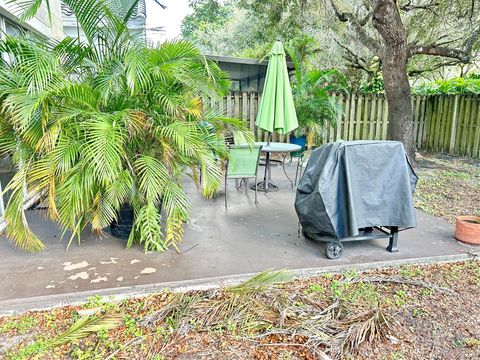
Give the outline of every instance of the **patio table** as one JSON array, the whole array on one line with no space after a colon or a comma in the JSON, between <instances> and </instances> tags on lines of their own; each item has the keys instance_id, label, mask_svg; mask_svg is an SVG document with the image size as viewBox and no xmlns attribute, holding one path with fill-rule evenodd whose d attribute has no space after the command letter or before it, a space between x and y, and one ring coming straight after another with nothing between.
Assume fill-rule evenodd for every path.
<instances>
[{"instance_id":1,"label":"patio table","mask_svg":"<svg viewBox=\"0 0 480 360\"><path fill-rule=\"evenodd\" d=\"M265 172L263 181L257 184L257 191L262 191L266 192L271 191L278 191L278 186L271 182L271 173L269 168L270 164L270 153L285 153L282 162L282 168L285 175L290 182L293 188L293 183L287 173L285 169L285 159L288 154L297 151L301 150L301 146L296 144L276 142L256 142L255 145L262 145L262 152L266 152ZM253 185L252 188L256 188Z\"/></svg>"}]
</instances>

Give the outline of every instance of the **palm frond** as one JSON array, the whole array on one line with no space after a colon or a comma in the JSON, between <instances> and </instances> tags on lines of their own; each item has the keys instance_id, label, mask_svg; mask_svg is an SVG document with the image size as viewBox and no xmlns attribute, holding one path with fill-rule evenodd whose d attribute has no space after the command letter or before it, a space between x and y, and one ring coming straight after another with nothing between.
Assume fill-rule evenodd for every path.
<instances>
[{"instance_id":1,"label":"palm frond","mask_svg":"<svg viewBox=\"0 0 480 360\"><path fill-rule=\"evenodd\" d=\"M139 189L147 200L158 204L162 198L165 187L170 183L170 176L164 164L154 157L144 155L140 155L133 165L135 171L138 178Z\"/></svg>"},{"instance_id":2,"label":"palm frond","mask_svg":"<svg viewBox=\"0 0 480 360\"><path fill-rule=\"evenodd\" d=\"M6 4L15 4L20 12L20 19L24 20L24 21L32 19L38 11L41 5L45 2L45 3L50 20L51 21L50 0L8 0Z\"/></svg>"},{"instance_id":3,"label":"palm frond","mask_svg":"<svg viewBox=\"0 0 480 360\"><path fill-rule=\"evenodd\" d=\"M107 7L105 4L104 0L84 0L80 1L76 0L62 0L73 12L81 27L90 43L94 43L98 29L102 27L108 26L106 12Z\"/></svg>"},{"instance_id":4,"label":"palm frond","mask_svg":"<svg viewBox=\"0 0 480 360\"><path fill-rule=\"evenodd\" d=\"M104 184L108 184L112 182L122 168L122 161L126 155L124 147L126 140L125 128L121 127L120 114L105 114L97 113L95 117L88 120L83 123L86 139L83 149L84 155L87 161L91 161L94 164L93 169L98 181Z\"/></svg>"},{"instance_id":5,"label":"palm frond","mask_svg":"<svg viewBox=\"0 0 480 360\"><path fill-rule=\"evenodd\" d=\"M267 270L257 274L251 278L241 284L229 287L226 289L228 292L241 293L246 293L259 292L271 287L277 286L292 280L293 274L286 270Z\"/></svg>"},{"instance_id":6,"label":"palm frond","mask_svg":"<svg viewBox=\"0 0 480 360\"><path fill-rule=\"evenodd\" d=\"M48 344L51 349L70 342L77 341L90 335L102 331L107 331L119 326L124 322L120 316L109 316L94 315L90 316L84 316L77 320L69 329Z\"/></svg>"},{"instance_id":7,"label":"palm frond","mask_svg":"<svg viewBox=\"0 0 480 360\"><path fill-rule=\"evenodd\" d=\"M141 208L136 214L132 230L127 242L127 248L132 246L133 242L143 243L145 252L152 250L159 252L167 250L165 243L162 236L161 217L157 208L152 201L148 201L146 205Z\"/></svg>"},{"instance_id":8,"label":"palm frond","mask_svg":"<svg viewBox=\"0 0 480 360\"><path fill-rule=\"evenodd\" d=\"M43 250L45 247L42 241L33 233L28 225L24 209L24 204L26 200L25 195L25 189L29 167L29 163L24 163L5 188L4 192L11 191L10 199L3 215L7 225L6 230L7 237L13 241L18 248L32 252L37 252Z\"/></svg>"}]
</instances>

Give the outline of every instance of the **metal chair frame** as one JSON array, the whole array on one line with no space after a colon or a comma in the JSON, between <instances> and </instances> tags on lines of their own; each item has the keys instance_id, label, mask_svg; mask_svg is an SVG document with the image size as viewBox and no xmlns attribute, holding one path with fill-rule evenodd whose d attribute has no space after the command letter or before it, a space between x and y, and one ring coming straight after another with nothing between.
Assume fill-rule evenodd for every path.
<instances>
[{"instance_id":1,"label":"metal chair frame","mask_svg":"<svg viewBox=\"0 0 480 360\"><path fill-rule=\"evenodd\" d=\"M294 185L297 186L298 181L301 179L302 175L303 169L305 162L308 162L310 156L309 155L306 159L305 156L306 154L310 154L312 150L304 150L298 158L296 169L296 171Z\"/></svg>"},{"instance_id":2,"label":"metal chair frame","mask_svg":"<svg viewBox=\"0 0 480 360\"><path fill-rule=\"evenodd\" d=\"M239 178L242 181L245 181L246 186L245 187L245 194L249 193L248 192L249 184L248 180L251 178L255 178L255 204L259 203L258 202L257 189L257 182L258 184L257 177L259 164L262 147L261 145L255 145L251 146L245 145L233 145L229 148L246 148L258 150L258 155L256 161L255 175L253 176L235 175L229 177L228 172L229 161L227 160L225 164L224 193L225 191L225 208L227 208L227 185L228 179L235 179L237 182ZM241 181L240 183L241 186Z\"/></svg>"}]
</instances>

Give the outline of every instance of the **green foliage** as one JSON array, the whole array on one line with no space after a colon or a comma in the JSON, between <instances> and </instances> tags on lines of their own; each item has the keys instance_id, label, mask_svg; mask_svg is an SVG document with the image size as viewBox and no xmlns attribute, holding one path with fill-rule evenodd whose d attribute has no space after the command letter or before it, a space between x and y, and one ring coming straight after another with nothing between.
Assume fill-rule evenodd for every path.
<instances>
[{"instance_id":1,"label":"green foliage","mask_svg":"<svg viewBox=\"0 0 480 360\"><path fill-rule=\"evenodd\" d=\"M209 29L217 29L221 28L232 14L231 6L229 2L221 2L217 0L202 0L191 3L191 7L193 8L193 13L188 15L183 19L181 27L181 34L185 39L196 40L197 31L201 31Z\"/></svg>"},{"instance_id":2,"label":"green foliage","mask_svg":"<svg viewBox=\"0 0 480 360\"><path fill-rule=\"evenodd\" d=\"M345 76L339 71L335 69L323 70L312 69L308 71L302 61L302 55L305 59L305 47L297 48L286 47L287 51L295 65L295 74L292 89L299 127L295 134L296 136L307 135L307 144L309 148L318 143L321 139L324 129L330 125L335 126L337 114L342 109L331 94L340 92L344 93L348 91L348 85Z\"/></svg>"},{"instance_id":3,"label":"green foliage","mask_svg":"<svg viewBox=\"0 0 480 360\"><path fill-rule=\"evenodd\" d=\"M374 94L383 93L384 91L384 84L383 79L380 74L379 76L375 77L369 82L359 87L358 92L363 93L369 93Z\"/></svg>"},{"instance_id":4,"label":"green foliage","mask_svg":"<svg viewBox=\"0 0 480 360\"><path fill-rule=\"evenodd\" d=\"M22 317L17 320L9 322L5 324L0 327L0 334L8 332L14 330L21 334L23 334L27 332L33 327L36 325L36 320L34 317L30 316L24 316L26 317Z\"/></svg>"},{"instance_id":5,"label":"green foliage","mask_svg":"<svg viewBox=\"0 0 480 360\"><path fill-rule=\"evenodd\" d=\"M213 63L207 61L195 45L187 41L171 41L152 48L148 47L125 27L131 12L118 15L101 1L88 2L71 0L67 3L75 13L87 36L85 44L71 38L48 42L43 39L6 37L0 44L0 51L9 55L12 60L0 66L0 156L9 156L20 169L5 190L12 194L4 216L7 223L7 235L18 247L30 251L41 251L45 246L30 229L23 210L25 192L42 194L48 201L50 218L72 233L69 243L90 224L93 231L100 233L117 218L119 209L125 204L131 205L135 211L134 227L127 246L141 242L146 250L164 251L171 246L175 247L182 239L182 224L188 220L191 210L189 200L182 188L182 176L189 172L204 196L212 197L219 188L222 177L221 163L215 160L226 156L226 145L219 143L217 135L228 129L242 132L246 130L240 120L226 118L222 113L203 109L202 98L220 98L230 88L227 76ZM34 0L25 0L24 5L32 4ZM199 183L199 170L203 179ZM131 0L132 6L139 1Z\"/></svg>"},{"instance_id":6,"label":"green foliage","mask_svg":"<svg viewBox=\"0 0 480 360\"><path fill-rule=\"evenodd\" d=\"M461 94L480 94L480 79L477 74L466 78L460 77L447 80L438 80L420 85L412 88L412 93L420 95L438 95Z\"/></svg>"},{"instance_id":7,"label":"green foliage","mask_svg":"<svg viewBox=\"0 0 480 360\"><path fill-rule=\"evenodd\" d=\"M394 293L393 300L394 304L398 307L402 307L406 305L409 302L410 298L408 294L405 290L398 290Z\"/></svg>"},{"instance_id":8,"label":"green foliage","mask_svg":"<svg viewBox=\"0 0 480 360\"><path fill-rule=\"evenodd\" d=\"M318 284L312 284L308 287L307 292L310 293L316 293L323 294L325 293L325 289L322 285Z\"/></svg>"},{"instance_id":9,"label":"green foliage","mask_svg":"<svg viewBox=\"0 0 480 360\"><path fill-rule=\"evenodd\" d=\"M373 284L369 283L357 283L351 284L347 282L339 280L333 280L330 286L330 291L333 298L355 305L377 305L380 299L378 291Z\"/></svg>"},{"instance_id":10,"label":"green foliage","mask_svg":"<svg viewBox=\"0 0 480 360\"><path fill-rule=\"evenodd\" d=\"M37 358L49 348L49 344L47 340L43 338L39 338L34 342L28 345L21 348L17 351L10 351L10 350L5 353L5 358L19 360Z\"/></svg>"},{"instance_id":11,"label":"green foliage","mask_svg":"<svg viewBox=\"0 0 480 360\"><path fill-rule=\"evenodd\" d=\"M400 267L399 272L402 276L406 278L417 277L421 276L424 274L424 270L420 267L418 266L406 265L408 266L404 266Z\"/></svg>"}]
</instances>

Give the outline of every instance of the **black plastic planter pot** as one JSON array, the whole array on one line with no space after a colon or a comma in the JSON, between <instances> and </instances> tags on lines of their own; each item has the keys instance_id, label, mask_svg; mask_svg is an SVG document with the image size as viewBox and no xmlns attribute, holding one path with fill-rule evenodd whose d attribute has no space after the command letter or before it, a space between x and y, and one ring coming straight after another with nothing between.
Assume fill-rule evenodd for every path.
<instances>
[{"instance_id":1,"label":"black plastic planter pot","mask_svg":"<svg viewBox=\"0 0 480 360\"><path fill-rule=\"evenodd\" d=\"M113 221L110 226L111 233L114 237L127 240L132 230L134 219L134 212L132 206L122 206L119 212L118 221Z\"/></svg>"}]
</instances>

